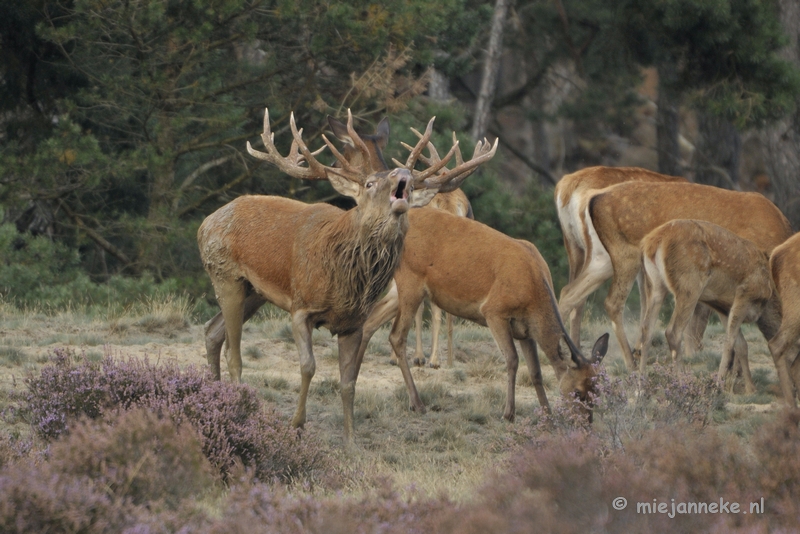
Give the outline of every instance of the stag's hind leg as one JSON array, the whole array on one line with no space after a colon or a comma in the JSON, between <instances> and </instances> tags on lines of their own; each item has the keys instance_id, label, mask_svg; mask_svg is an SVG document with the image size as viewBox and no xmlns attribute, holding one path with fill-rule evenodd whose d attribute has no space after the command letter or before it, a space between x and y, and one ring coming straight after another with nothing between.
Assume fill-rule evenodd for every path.
<instances>
[{"instance_id":1,"label":"stag's hind leg","mask_svg":"<svg viewBox=\"0 0 800 534\"><path fill-rule=\"evenodd\" d=\"M220 365L221 352L225 338L225 321L222 312L220 312L205 324L205 340L207 355L207 360L213 375L218 380L221 378ZM244 305L243 322L247 322L266 301L262 296L256 293L251 293L245 300Z\"/></svg>"},{"instance_id":2,"label":"stag's hind leg","mask_svg":"<svg viewBox=\"0 0 800 534\"><path fill-rule=\"evenodd\" d=\"M215 280L214 285L216 296L221 309L222 321L228 346L228 370L232 381L237 382L241 381L241 337L244 318L244 307L246 290L245 283L241 280ZM218 331L212 330L211 348L214 350L207 355L209 362L216 377L220 376L219 364L220 360L219 349L221 345ZM206 328L208 333L210 327L219 326L219 321L212 320ZM207 349L209 345L209 340L207 336Z\"/></svg>"},{"instance_id":3,"label":"stag's hind leg","mask_svg":"<svg viewBox=\"0 0 800 534\"><path fill-rule=\"evenodd\" d=\"M313 327L311 323L307 312L303 311L295 311L292 315L292 327L293 335L298 351L300 359L301 377L301 383L298 406L292 421L292 426L296 428L303 426L306 421L306 402L311 381L315 373L315 361L312 349L312 331Z\"/></svg>"}]
</instances>

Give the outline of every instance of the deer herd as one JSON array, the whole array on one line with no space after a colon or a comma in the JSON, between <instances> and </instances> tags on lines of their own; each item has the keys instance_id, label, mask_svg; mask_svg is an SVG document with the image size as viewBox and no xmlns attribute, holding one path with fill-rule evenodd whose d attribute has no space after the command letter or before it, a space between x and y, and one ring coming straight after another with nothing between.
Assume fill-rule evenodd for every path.
<instances>
[{"instance_id":1,"label":"deer herd","mask_svg":"<svg viewBox=\"0 0 800 534\"><path fill-rule=\"evenodd\" d=\"M718 377L730 386L741 371L747 392L753 392L746 343L740 329L743 322L755 322L770 346L785 403L793 407L800 373L796 346L800 333L800 234L792 237L789 222L771 202L759 194L724 190L637 168L592 167L564 176L555 188L555 200L569 263L569 280L557 301L549 267L533 243L511 238L473 219L469 200L459 188L468 175L494 156L498 142L477 141L472 158L464 161L457 140L442 158L431 141L433 118L418 137L405 162L386 163L382 153L388 142L389 124L384 118L373 135L357 134L349 110L347 124L328 117L330 129L343 146L342 152L323 134L323 147L311 152L291 115L292 144L286 157L277 152L267 110L261 136L264 152L247 145L250 155L269 162L293 178L328 181L337 192L354 199L356 206L348 212L324 203L308 204L276 196L242 195L208 216L197 231L202 262L212 281L220 312L205 325L206 356L213 375L219 380L224 345L230 380L242 380L241 341L243 324L267 301L289 312L301 368L300 396L292 425L300 428L306 421L306 401L316 365L312 348L312 329L326 326L337 338L345 444L354 444L353 409L356 380L371 337L381 325L393 319L389 340L406 385L411 410L425 412L406 358L406 343L411 324L416 319L417 349L413 362L422 365L422 307L428 298L433 311L433 344L429 366L439 367L438 331L441 311L448 313L448 366L453 364L452 315L487 326L507 365L507 394L503 418L514 420L516 376L519 362L515 339L524 357L541 407L549 410L537 348L542 350L553 368L562 395L579 398L590 420L595 373L607 350L609 334L599 337L587 358L580 349L581 316L588 295L611 278L605 307L627 368L644 370L655 324L667 291L674 296L674 311L665 334L672 358L680 365L684 352L697 350L711 310L717 312L727 327ZM635 279L641 294L641 334L633 350L624 331L623 309ZM336 163L326 166L317 158L327 147Z\"/></svg>"}]
</instances>

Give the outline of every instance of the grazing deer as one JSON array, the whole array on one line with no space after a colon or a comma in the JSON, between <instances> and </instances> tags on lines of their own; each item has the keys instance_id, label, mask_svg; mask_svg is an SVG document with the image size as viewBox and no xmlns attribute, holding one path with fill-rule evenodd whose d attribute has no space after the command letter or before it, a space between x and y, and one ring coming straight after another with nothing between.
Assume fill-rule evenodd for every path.
<instances>
[{"instance_id":1,"label":"grazing deer","mask_svg":"<svg viewBox=\"0 0 800 534\"><path fill-rule=\"evenodd\" d=\"M785 402L791 407L796 407L795 389L800 383L800 360L797 356L797 342L800 337L800 233L799 232L774 249L769 260L769 267L780 301L782 318L776 334L769 341L769 348L776 366Z\"/></svg>"},{"instance_id":2,"label":"grazing deer","mask_svg":"<svg viewBox=\"0 0 800 534\"><path fill-rule=\"evenodd\" d=\"M370 338L383 323L394 317L390 340L406 383L412 410L424 412L425 408L418 394L405 358L407 334L416 311L425 297L447 312L488 327L506 360L507 370L507 397L503 418L513 421L515 413L515 383L519 360L513 339L519 340L540 405L549 409L537 351L537 343L553 365L562 394L576 394L582 401L588 401L593 385L594 370L591 364L600 362L607 350L608 333L596 341L590 360L584 357L565 331L552 289L552 279L546 262L532 244L511 238L479 222L433 209L409 211L409 229L401 262L395 274L396 294L384 296L365 323L359 354L363 356Z\"/></svg>"},{"instance_id":3,"label":"grazing deer","mask_svg":"<svg viewBox=\"0 0 800 534\"><path fill-rule=\"evenodd\" d=\"M673 360L681 362L681 337L698 302L706 304L719 313L727 317L725 341L718 376L720 380L726 379L733 362L734 344L743 322L755 322L767 340L772 339L780 323L779 299L773 290L768 263L768 256L753 243L715 224L703 221L678 219L666 222L642 238L641 247L647 305L641 320L640 370L644 371L653 330L667 290L673 294L675 302L673 314L665 333ZM755 390L746 359L740 358L747 394L753 394Z\"/></svg>"},{"instance_id":4,"label":"grazing deer","mask_svg":"<svg viewBox=\"0 0 800 534\"><path fill-rule=\"evenodd\" d=\"M556 206L569 265L569 284L562 289L561 300L570 292L570 286L586 266L587 260L592 254L592 242L588 233L586 218L586 207L591 198L605 188L625 182L686 182L685 178L665 175L637 167L614 167L596 166L583 169L564 176L556 184L554 192ZM580 343L580 328L586 299L584 298L565 319L569 321L570 335L576 343ZM641 309L644 310L645 301L641 300Z\"/></svg>"},{"instance_id":5,"label":"grazing deer","mask_svg":"<svg viewBox=\"0 0 800 534\"><path fill-rule=\"evenodd\" d=\"M631 349L623 328L623 307L634 281L641 268L641 241L648 233L666 222L676 219L696 219L715 223L752 242L761 250L768 253L792 234L787 220L774 204L760 194L731 191L693 183L653 183L632 182L615 185L602 191L591 198L586 209L587 234L592 243L592 253L583 269L567 291L562 293L561 312L566 316L606 279L614 277L604 304L610 318L628 368L633 371L635 365Z\"/></svg>"},{"instance_id":6,"label":"grazing deer","mask_svg":"<svg viewBox=\"0 0 800 534\"><path fill-rule=\"evenodd\" d=\"M409 167L373 172L374 154L352 127L353 117L348 111L347 136L359 155L359 164L341 154L323 134L325 144L337 158L339 167L324 166L314 158L323 148L313 153L306 147L291 115L290 125L294 140L287 157L281 156L275 147L269 125L269 117L266 111L262 139L267 152L256 151L247 143L248 153L271 163L295 178L329 180L337 192L355 199L357 207L347 212L326 204L310 205L286 198L267 196L241 196L209 215L197 231L201 257L214 287L222 314L206 324L207 357L215 377L220 378L220 353L223 341L228 343L228 368L232 381L241 380L241 335L243 322L267 301L290 312L294 339L300 356L301 372L300 398L292 423L297 428L306 422L306 399L315 368L311 337L312 329L324 326L338 337L339 361L344 420L344 440L349 446L353 441L353 396L361 361L358 357L363 322L390 281L399 260L408 226L408 207L425 206L438 191L453 190L479 165L493 156L497 145L478 142L472 160L463 162L456 142L443 160L423 171L410 172ZM432 118L420 143L427 143L432 131ZM458 163L453 170L445 166L455 153Z\"/></svg>"}]
</instances>

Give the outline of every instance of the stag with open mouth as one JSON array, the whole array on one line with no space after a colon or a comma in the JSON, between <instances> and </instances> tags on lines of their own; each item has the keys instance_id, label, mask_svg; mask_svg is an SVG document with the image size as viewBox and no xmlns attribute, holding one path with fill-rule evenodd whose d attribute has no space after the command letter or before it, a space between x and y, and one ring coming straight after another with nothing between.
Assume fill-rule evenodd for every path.
<instances>
[{"instance_id":1,"label":"stag with open mouth","mask_svg":"<svg viewBox=\"0 0 800 534\"><path fill-rule=\"evenodd\" d=\"M202 261L211 279L222 312L206 324L207 359L215 376L219 379L222 342L228 341L227 369L233 381L241 380L241 326L266 301L290 312L293 334L300 358L301 374L300 398L292 423L297 428L306 422L306 401L315 366L311 335L313 328L325 327L338 337L339 361L346 445L353 444L353 397L361 360L358 354L363 323L391 279L398 264L409 223L408 209L426 205L437 192L455 190L478 166L493 156L498 143L478 142L472 160L463 161L456 141L445 158L422 171L413 171L416 160L390 170L374 171L371 162L380 159L380 143L367 143L354 131L352 114L348 111L346 146L344 155L323 135L325 146L314 152L308 149L292 115L289 123L294 138L288 156L281 156L275 147L266 111L262 137L265 153L247 146L249 154L271 163L294 178L328 180L338 192L355 200L357 206L348 212L327 204L307 204L282 197L245 195L234 200L207 217L197 233ZM315 157L327 146L338 161L338 166L324 166ZM432 118L419 145L426 146L431 136L433 122ZM454 155L457 163L452 170L445 167Z\"/></svg>"}]
</instances>

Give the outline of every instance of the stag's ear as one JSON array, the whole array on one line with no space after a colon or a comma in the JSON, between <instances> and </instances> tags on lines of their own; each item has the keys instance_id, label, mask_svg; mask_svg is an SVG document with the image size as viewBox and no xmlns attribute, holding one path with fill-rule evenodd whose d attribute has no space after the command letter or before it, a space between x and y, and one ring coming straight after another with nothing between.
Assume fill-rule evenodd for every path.
<instances>
[{"instance_id":1,"label":"stag's ear","mask_svg":"<svg viewBox=\"0 0 800 534\"><path fill-rule=\"evenodd\" d=\"M348 133L346 124L345 124L329 115L328 115L327 119L331 130L337 139L350 146L351 147L356 147L354 142ZM387 125L388 128L388 122Z\"/></svg>"},{"instance_id":2,"label":"stag's ear","mask_svg":"<svg viewBox=\"0 0 800 534\"><path fill-rule=\"evenodd\" d=\"M360 202L362 193L364 189L362 185L352 180L350 180L334 172L328 172L327 176L331 184L336 191L341 194L355 199L357 204Z\"/></svg>"},{"instance_id":3,"label":"stag's ear","mask_svg":"<svg viewBox=\"0 0 800 534\"><path fill-rule=\"evenodd\" d=\"M590 362L593 363L600 363L606 354L608 349L609 333L606 333L601 336L598 339L595 343L592 350Z\"/></svg>"},{"instance_id":4,"label":"stag's ear","mask_svg":"<svg viewBox=\"0 0 800 534\"><path fill-rule=\"evenodd\" d=\"M389 122L387 117L384 117L379 123L376 128L375 135L375 141L378 146L381 150L385 149L387 145L390 132L390 127Z\"/></svg>"},{"instance_id":5,"label":"stag's ear","mask_svg":"<svg viewBox=\"0 0 800 534\"><path fill-rule=\"evenodd\" d=\"M411 208L425 207L439 191L438 188L421 188L419 189L415 189L410 192L408 201Z\"/></svg>"}]
</instances>

